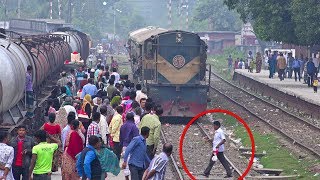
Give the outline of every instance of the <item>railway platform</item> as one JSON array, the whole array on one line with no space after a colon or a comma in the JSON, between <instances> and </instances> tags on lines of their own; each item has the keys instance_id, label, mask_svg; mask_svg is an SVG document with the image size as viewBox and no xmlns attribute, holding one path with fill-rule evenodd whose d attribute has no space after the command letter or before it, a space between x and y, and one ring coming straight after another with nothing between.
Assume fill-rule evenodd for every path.
<instances>
[{"instance_id":1,"label":"railway platform","mask_svg":"<svg viewBox=\"0 0 320 180\"><path fill-rule=\"evenodd\" d=\"M288 106L296 108L298 111L302 110L308 114L312 116L318 117L318 109L320 105L320 92L314 94L313 88L306 86L308 85L304 83L302 78L300 83L299 81L296 82L293 75L293 79L286 78L282 81L280 81L276 73L272 79L269 78L269 70L263 70L259 73L251 73L246 69L236 69L233 76L233 80L240 86L245 88L249 88L254 91L264 96L267 96L275 100L283 103Z\"/></svg>"}]
</instances>

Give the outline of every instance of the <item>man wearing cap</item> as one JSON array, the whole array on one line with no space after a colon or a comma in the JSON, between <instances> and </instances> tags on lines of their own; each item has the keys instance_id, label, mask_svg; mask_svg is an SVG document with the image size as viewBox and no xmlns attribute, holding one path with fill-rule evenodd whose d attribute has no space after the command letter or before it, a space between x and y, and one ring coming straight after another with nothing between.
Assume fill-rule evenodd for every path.
<instances>
[{"instance_id":1,"label":"man wearing cap","mask_svg":"<svg viewBox=\"0 0 320 180\"><path fill-rule=\"evenodd\" d=\"M209 164L205 170L202 176L209 177L211 169L215 163L216 162L212 160L213 158L213 156L218 156L217 157L225 169L227 173L227 174L225 177L225 178L232 177L232 173L230 168L230 164L227 162L223 153L224 151L224 144L226 141L226 139L223 131L220 127L221 125L219 121L214 121L214 124L213 122L215 132L213 142L213 149Z\"/></svg>"}]
</instances>

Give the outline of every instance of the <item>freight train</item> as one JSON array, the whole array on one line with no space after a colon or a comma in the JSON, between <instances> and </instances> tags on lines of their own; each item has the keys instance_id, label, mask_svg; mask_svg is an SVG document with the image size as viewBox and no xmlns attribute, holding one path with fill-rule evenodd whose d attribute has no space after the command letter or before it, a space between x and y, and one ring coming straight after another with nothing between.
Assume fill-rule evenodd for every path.
<instances>
[{"instance_id":1,"label":"freight train","mask_svg":"<svg viewBox=\"0 0 320 180\"><path fill-rule=\"evenodd\" d=\"M75 51L80 52L82 59L86 60L89 54L89 37L84 33L68 28L62 28L53 33L38 35L24 35L8 31L0 30L0 73L0 125L15 125L24 115L24 104L25 80L26 69L28 65L31 65L33 69L32 75L33 79L33 85L35 89L39 88L48 77L62 68L66 59L70 59L71 53Z\"/></svg>"},{"instance_id":2,"label":"freight train","mask_svg":"<svg viewBox=\"0 0 320 180\"><path fill-rule=\"evenodd\" d=\"M207 109L209 86L210 81L207 77L211 70L210 66L206 64L207 54L207 45L197 34L189 32L177 30L170 30L154 27L146 27L129 33L129 39L127 43L127 48L129 52L133 77L136 83L140 83L147 88L149 96L158 104L162 106L164 110L163 116L168 117L175 117L169 121L175 124L174 119L178 120L178 117L192 117L201 112Z\"/></svg>"}]
</instances>

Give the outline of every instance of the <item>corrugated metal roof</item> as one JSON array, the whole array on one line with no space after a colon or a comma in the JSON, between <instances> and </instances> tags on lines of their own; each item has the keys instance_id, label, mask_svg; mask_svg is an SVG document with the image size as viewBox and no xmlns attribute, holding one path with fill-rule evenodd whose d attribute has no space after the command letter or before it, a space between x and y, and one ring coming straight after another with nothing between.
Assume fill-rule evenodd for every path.
<instances>
[{"instance_id":1,"label":"corrugated metal roof","mask_svg":"<svg viewBox=\"0 0 320 180\"><path fill-rule=\"evenodd\" d=\"M131 40L138 42L140 44L149 38L154 35L156 35L160 33L167 32L168 30L162 28L154 27L147 27L145 28L139 29L130 33L129 35Z\"/></svg>"}]
</instances>

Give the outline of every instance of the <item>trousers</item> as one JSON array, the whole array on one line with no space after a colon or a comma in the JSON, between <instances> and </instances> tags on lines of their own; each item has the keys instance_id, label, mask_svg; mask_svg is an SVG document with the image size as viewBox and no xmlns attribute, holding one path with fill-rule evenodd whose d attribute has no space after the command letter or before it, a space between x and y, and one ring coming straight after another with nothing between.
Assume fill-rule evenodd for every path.
<instances>
[{"instance_id":1,"label":"trousers","mask_svg":"<svg viewBox=\"0 0 320 180\"><path fill-rule=\"evenodd\" d=\"M28 180L29 178L29 169L27 168L25 168L21 166L12 166L12 172L15 180L20 180L22 175L22 180Z\"/></svg>"},{"instance_id":2,"label":"trousers","mask_svg":"<svg viewBox=\"0 0 320 180\"><path fill-rule=\"evenodd\" d=\"M49 174L33 174L33 180L51 180L51 175Z\"/></svg>"},{"instance_id":3,"label":"trousers","mask_svg":"<svg viewBox=\"0 0 320 180\"><path fill-rule=\"evenodd\" d=\"M299 78L299 82L301 79L300 68L294 68L295 81L297 81L297 74Z\"/></svg>"},{"instance_id":4,"label":"trousers","mask_svg":"<svg viewBox=\"0 0 320 180\"><path fill-rule=\"evenodd\" d=\"M286 69L279 69L278 71L278 75L280 80L284 80L285 70Z\"/></svg>"},{"instance_id":5,"label":"trousers","mask_svg":"<svg viewBox=\"0 0 320 180\"><path fill-rule=\"evenodd\" d=\"M121 150L122 150L120 143L121 142L114 142L113 152L114 150L114 152L117 156L120 161L121 154Z\"/></svg>"},{"instance_id":6,"label":"trousers","mask_svg":"<svg viewBox=\"0 0 320 180\"><path fill-rule=\"evenodd\" d=\"M152 160L154 158L154 154L155 156L153 149L154 151L154 145L149 145L151 146L147 145L147 154L150 160Z\"/></svg>"},{"instance_id":7,"label":"trousers","mask_svg":"<svg viewBox=\"0 0 320 180\"><path fill-rule=\"evenodd\" d=\"M307 81L308 87L309 87L313 86L314 74L315 73L308 73L308 76Z\"/></svg>"},{"instance_id":8,"label":"trousers","mask_svg":"<svg viewBox=\"0 0 320 180\"><path fill-rule=\"evenodd\" d=\"M230 168L230 165L225 158L224 154L222 153L224 152L218 152L217 157L220 162L223 166L226 171L227 175L232 175L232 172ZM204 172L205 175L209 175L211 170L214 167L212 166L216 163L213 161L212 162L213 153L210 158L209 164L208 165Z\"/></svg>"},{"instance_id":9,"label":"trousers","mask_svg":"<svg viewBox=\"0 0 320 180\"><path fill-rule=\"evenodd\" d=\"M131 180L142 180L142 179L145 169L143 168L138 167L130 164L129 167L129 168L131 175Z\"/></svg>"}]
</instances>

